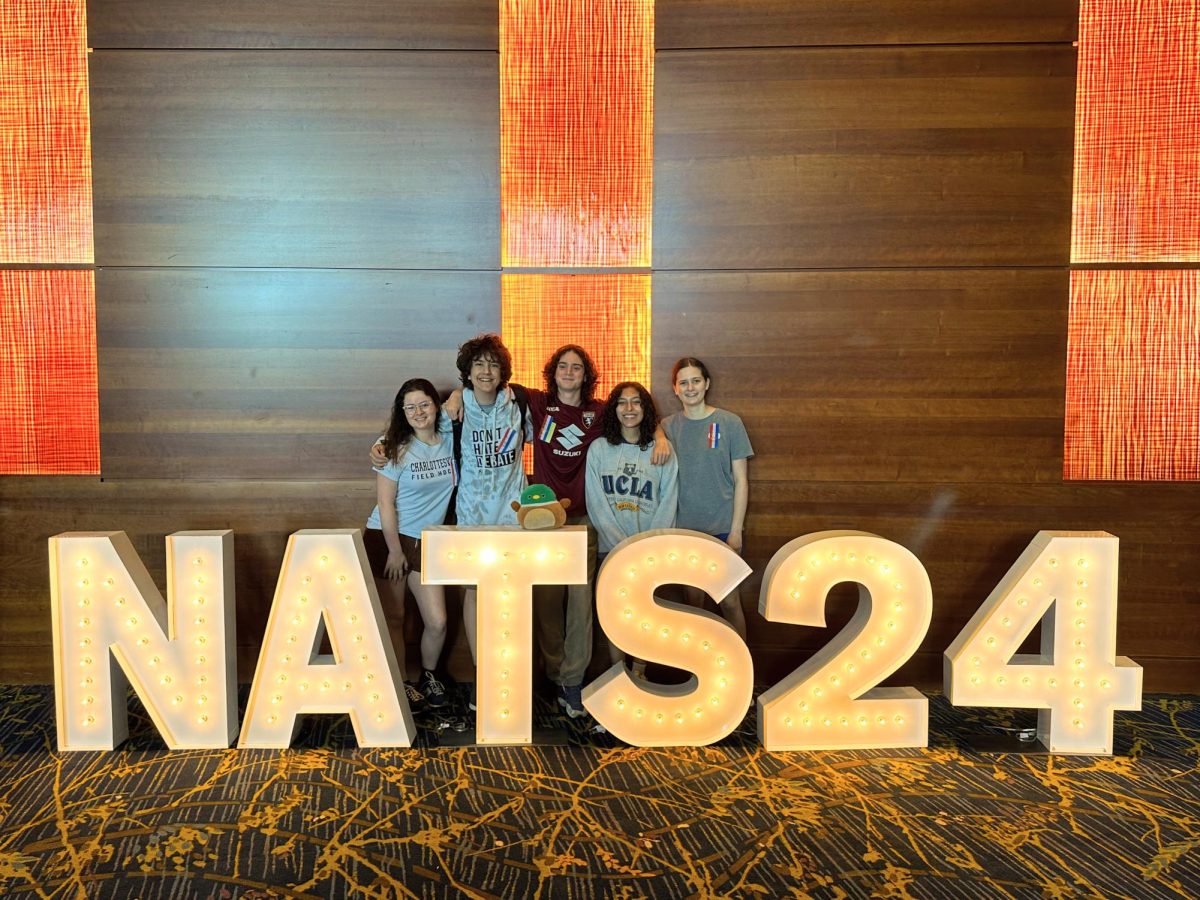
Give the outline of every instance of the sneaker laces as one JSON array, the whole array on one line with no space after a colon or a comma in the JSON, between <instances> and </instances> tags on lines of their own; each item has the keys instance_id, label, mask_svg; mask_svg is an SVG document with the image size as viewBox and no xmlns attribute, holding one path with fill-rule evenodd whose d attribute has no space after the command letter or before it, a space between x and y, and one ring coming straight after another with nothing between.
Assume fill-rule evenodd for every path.
<instances>
[{"instance_id":1,"label":"sneaker laces","mask_svg":"<svg viewBox=\"0 0 1200 900\"><path fill-rule=\"evenodd\" d=\"M406 696L410 704L423 702L425 698L423 694L414 686L408 682L404 682Z\"/></svg>"},{"instance_id":2,"label":"sneaker laces","mask_svg":"<svg viewBox=\"0 0 1200 900\"><path fill-rule=\"evenodd\" d=\"M442 696L445 692L444 684L434 675L427 672L423 680L422 686L426 694L430 693Z\"/></svg>"}]
</instances>

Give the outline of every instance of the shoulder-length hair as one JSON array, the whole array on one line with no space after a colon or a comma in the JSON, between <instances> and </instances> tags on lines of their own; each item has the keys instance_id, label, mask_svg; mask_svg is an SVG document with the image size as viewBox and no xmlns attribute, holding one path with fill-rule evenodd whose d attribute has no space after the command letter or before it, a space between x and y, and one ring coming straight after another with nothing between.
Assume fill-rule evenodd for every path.
<instances>
[{"instance_id":1,"label":"shoulder-length hair","mask_svg":"<svg viewBox=\"0 0 1200 900\"><path fill-rule=\"evenodd\" d=\"M645 450L654 439L659 421L659 415L654 399L648 390L638 382L626 381L618 384L611 391L605 404L601 417L602 434L609 443L615 445L623 442L622 428L617 412L617 405L623 391L628 388L634 388L638 393L642 402L643 416L639 432L638 447Z\"/></svg>"},{"instance_id":2,"label":"shoulder-length hair","mask_svg":"<svg viewBox=\"0 0 1200 900\"><path fill-rule=\"evenodd\" d=\"M415 433L403 409L405 396L412 392L419 391L424 393L432 400L435 424L441 409L441 400L435 387L425 378L414 378L403 383L397 393L393 405L390 419L382 443L386 455L390 461L397 462L413 437Z\"/></svg>"},{"instance_id":3,"label":"shoulder-length hair","mask_svg":"<svg viewBox=\"0 0 1200 900\"><path fill-rule=\"evenodd\" d=\"M677 383L678 375L681 370L688 367L694 367L699 369L703 378L711 383L711 377L709 371L704 363L699 359L692 357L684 357L677 360L672 369L672 387Z\"/></svg>"},{"instance_id":4,"label":"shoulder-length hair","mask_svg":"<svg viewBox=\"0 0 1200 900\"><path fill-rule=\"evenodd\" d=\"M598 379L598 372L594 362L586 350L577 345L569 344L558 348L548 360L543 370L547 394L557 400L557 386L555 377L558 364L567 352L574 352L580 357L584 368L584 378L581 390L581 403L588 403L593 399L595 386Z\"/></svg>"},{"instance_id":5,"label":"shoulder-length hair","mask_svg":"<svg viewBox=\"0 0 1200 900\"><path fill-rule=\"evenodd\" d=\"M465 387L471 386L470 377L472 365L475 359L491 357L501 365L501 388L508 383L512 375L512 356L499 335L494 333L484 333L466 342L459 347L456 364L460 374L461 383Z\"/></svg>"}]
</instances>

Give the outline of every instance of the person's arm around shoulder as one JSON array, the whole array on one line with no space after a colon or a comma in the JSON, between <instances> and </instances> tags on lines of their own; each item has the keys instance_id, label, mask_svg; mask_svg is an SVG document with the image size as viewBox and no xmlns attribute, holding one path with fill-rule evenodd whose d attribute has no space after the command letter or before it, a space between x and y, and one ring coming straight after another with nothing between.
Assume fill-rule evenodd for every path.
<instances>
[{"instance_id":1,"label":"person's arm around shoulder","mask_svg":"<svg viewBox=\"0 0 1200 900\"><path fill-rule=\"evenodd\" d=\"M670 459L674 457L673 448L660 422L656 427L651 457L651 463L655 466L662 466Z\"/></svg>"}]
</instances>

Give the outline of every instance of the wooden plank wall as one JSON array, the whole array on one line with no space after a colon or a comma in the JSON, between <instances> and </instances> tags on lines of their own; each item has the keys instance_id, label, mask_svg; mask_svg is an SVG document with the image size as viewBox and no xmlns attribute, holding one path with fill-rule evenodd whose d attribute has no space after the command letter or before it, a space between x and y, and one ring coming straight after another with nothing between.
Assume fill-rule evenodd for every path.
<instances>
[{"instance_id":1,"label":"wooden plank wall","mask_svg":"<svg viewBox=\"0 0 1200 900\"><path fill-rule=\"evenodd\" d=\"M667 387L672 360L685 352L705 359L715 374L714 401L743 415L755 444L746 553L758 576L775 550L798 534L837 527L869 530L912 547L928 568L935 589L935 619L921 650L892 682L938 685L942 651L1038 529L1106 529L1122 537L1120 651L1145 665L1148 690L1199 689L1200 498L1189 485L1068 483L1061 481L1076 3L963 0L658 0L657 17L654 255L654 380L661 405L677 407ZM301 528L360 526L373 502L364 453L400 380L421 373L449 388L456 344L499 323L498 85L496 0L419 3L409 0L186 2L180 0L93 0L89 2L103 479L0 479L0 679L51 681L46 538L63 530L126 529L152 572L164 577L163 535L185 528L235 528L241 677L249 679L288 533ZM759 681L774 681L830 638L829 630L767 625L750 617ZM852 600L838 593L830 601L831 629L847 621ZM452 667L467 674L460 641Z\"/></svg>"}]
</instances>

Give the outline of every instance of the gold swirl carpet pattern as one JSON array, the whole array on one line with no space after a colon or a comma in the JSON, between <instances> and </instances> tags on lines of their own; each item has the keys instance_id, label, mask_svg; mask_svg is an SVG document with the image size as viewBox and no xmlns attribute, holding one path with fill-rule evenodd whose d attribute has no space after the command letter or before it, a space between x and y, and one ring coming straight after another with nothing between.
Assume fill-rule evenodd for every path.
<instances>
[{"instance_id":1,"label":"gold swirl carpet pattern","mask_svg":"<svg viewBox=\"0 0 1200 900\"><path fill-rule=\"evenodd\" d=\"M308 719L291 751L167 751L143 714L133 718L130 739L114 753L54 751L53 695L50 687L0 687L0 895L11 898L186 898L463 897L586 898L594 897L1193 898L1200 895L1200 708L1195 697L1148 696L1141 713L1117 713L1117 755L1101 759L971 750L977 736L1033 725L1033 713L954 709L941 696L932 697L930 748L919 750L766 753L755 741L752 717L728 740L708 748L634 749L555 714L550 703L538 700L539 725L566 727L569 744L502 749L436 746L453 717L419 718L422 748L360 751L345 718Z\"/></svg>"}]
</instances>

